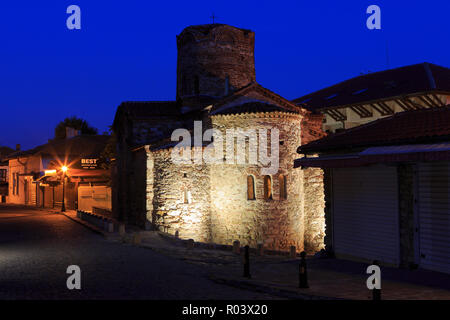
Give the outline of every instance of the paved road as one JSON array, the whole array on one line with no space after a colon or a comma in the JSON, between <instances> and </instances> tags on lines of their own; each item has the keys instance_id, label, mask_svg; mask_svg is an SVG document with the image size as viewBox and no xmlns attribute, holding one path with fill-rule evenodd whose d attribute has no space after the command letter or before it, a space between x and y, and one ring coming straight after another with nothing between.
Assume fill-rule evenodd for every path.
<instances>
[{"instance_id":1,"label":"paved road","mask_svg":"<svg viewBox=\"0 0 450 320\"><path fill-rule=\"evenodd\" d=\"M66 217L58 214L50 214L44 211L0 205L0 299L271 299L272 297L264 294L236 289L214 283L207 279L207 271L200 267L162 255L151 250L108 241ZM68 290L66 286L67 277L66 270L69 265L77 265L81 268L82 278L82 290Z\"/></svg>"}]
</instances>

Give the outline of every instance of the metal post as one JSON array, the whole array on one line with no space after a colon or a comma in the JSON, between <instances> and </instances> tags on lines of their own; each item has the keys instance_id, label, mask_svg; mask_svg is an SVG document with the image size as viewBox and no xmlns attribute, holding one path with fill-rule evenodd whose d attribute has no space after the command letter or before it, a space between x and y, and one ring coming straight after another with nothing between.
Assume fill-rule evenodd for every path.
<instances>
[{"instance_id":1,"label":"metal post","mask_svg":"<svg viewBox=\"0 0 450 320\"><path fill-rule=\"evenodd\" d=\"M249 251L249 246L247 245L245 246L244 257L244 272L243 276L249 278L251 278L250 271Z\"/></svg>"},{"instance_id":2,"label":"metal post","mask_svg":"<svg viewBox=\"0 0 450 320\"><path fill-rule=\"evenodd\" d=\"M66 211L65 204L65 173L63 170L63 178L62 185L63 189L62 196L62 203L61 212L65 212Z\"/></svg>"},{"instance_id":3,"label":"metal post","mask_svg":"<svg viewBox=\"0 0 450 320\"><path fill-rule=\"evenodd\" d=\"M300 253L301 258L299 266L299 288L309 288L308 282L307 275L306 257L306 253L304 251Z\"/></svg>"},{"instance_id":4,"label":"metal post","mask_svg":"<svg viewBox=\"0 0 450 320\"><path fill-rule=\"evenodd\" d=\"M257 246L258 255L261 256L265 255L264 254L264 245L263 243L259 243Z\"/></svg>"},{"instance_id":5,"label":"metal post","mask_svg":"<svg viewBox=\"0 0 450 320\"><path fill-rule=\"evenodd\" d=\"M235 240L233 243L233 253L238 254L240 254L240 244L239 240Z\"/></svg>"}]
</instances>

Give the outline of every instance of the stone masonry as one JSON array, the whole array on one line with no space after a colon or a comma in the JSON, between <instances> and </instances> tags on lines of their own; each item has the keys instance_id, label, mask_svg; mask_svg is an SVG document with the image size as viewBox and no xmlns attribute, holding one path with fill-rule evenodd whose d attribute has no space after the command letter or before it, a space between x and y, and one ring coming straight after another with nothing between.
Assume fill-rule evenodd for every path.
<instances>
[{"instance_id":1,"label":"stone masonry","mask_svg":"<svg viewBox=\"0 0 450 320\"><path fill-rule=\"evenodd\" d=\"M117 149L116 174L113 181L115 200L114 215L119 219L144 228L156 229L185 239L222 244L232 244L235 239L254 248L262 242L267 249L287 251L293 244L298 251L316 252L324 247L324 209L323 172L319 169L293 169L298 146L321 137L322 116L314 114L255 83L254 48L254 32L220 24L187 27L177 38L178 56L176 101L124 102L119 106L113 125L118 140ZM202 121L203 131L209 129L219 130L224 136L227 129L279 130L279 170L265 177L261 172L261 165L248 163L176 164L171 159L172 152L181 152L178 142L170 138L174 130L180 128L193 132L193 125L195 120ZM248 198L249 176L254 180L254 199ZM204 151L205 145L182 148L190 152ZM267 180L270 184L271 198L266 198L267 192ZM245 159L252 150L249 145ZM251 145L258 149L266 146Z\"/></svg>"},{"instance_id":2,"label":"stone masonry","mask_svg":"<svg viewBox=\"0 0 450 320\"><path fill-rule=\"evenodd\" d=\"M292 166L300 140L300 116L287 114L274 114L270 116L263 114L237 115L212 116L213 127L222 131L233 128L240 128L265 129L275 128L279 130L280 147L279 152L279 169L277 174L272 175L273 189L273 200L264 200L264 183L260 167L255 165L217 165L212 167L211 174L211 197L212 201L211 216L213 242L232 244L233 240L240 240L241 243L256 247L258 243L264 243L265 247L275 250L286 250L293 244L299 249L303 249L304 220L303 211L303 186L301 182L303 174L301 170L292 170ZM252 175L255 180L256 200L247 200L247 187L246 180L248 175ZM284 175L287 179L287 199L280 199L279 174Z\"/></svg>"}]
</instances>

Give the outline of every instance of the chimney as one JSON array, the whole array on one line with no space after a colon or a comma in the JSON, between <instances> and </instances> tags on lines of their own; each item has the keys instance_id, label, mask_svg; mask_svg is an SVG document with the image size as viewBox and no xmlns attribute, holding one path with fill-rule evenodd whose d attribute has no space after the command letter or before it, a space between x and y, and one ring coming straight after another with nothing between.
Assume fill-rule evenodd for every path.
<instances>
[{"instance_id":1,"label":"chimney","mask_svg":"<svg viewBox=\"0 0 450 320\"><path fill-rule=\"evenodd\" d=\"M20 151L21 147L21 145L20 144L16 144L16 151Z\"/></svg>"},{"instance_id":2,"label":"chimney","mask_svg":"<svg viewBox=\"0 0 450 320\"><path fill-rule=\"evenodd\" d=\"M69 139L74 137L80 135L80 130L78 130L74 128L70 127L66 127L65 130L66 128L66 139Z\"/></svg>"}]
</instances>

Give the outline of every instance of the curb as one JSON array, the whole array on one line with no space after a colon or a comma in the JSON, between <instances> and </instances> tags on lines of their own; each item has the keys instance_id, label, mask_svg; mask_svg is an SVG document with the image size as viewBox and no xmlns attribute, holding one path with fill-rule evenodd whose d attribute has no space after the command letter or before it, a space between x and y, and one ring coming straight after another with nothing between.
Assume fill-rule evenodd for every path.
<instances>
[{"instance_id":1,"label":"curb","mask_svg":"<svg viewBox=\"0 0 450 320\"><path fill-rule=\"evenodd\" d=\"M207 243L198 241L194 241L194 248L212 250L229 252L233 252L233 245L222 244L214 243ZM177 243L181 244L186 245L188 239L178 238L165 232L157 231L159 236L173 243ZM264 255L268 256L289 257L290 253L289 251L280 251L276 250L264 249ZM251 254L255 255L259 255L258 253L258 249L253 247L249 249ZM296 260L301 256L298 252L295 258L291 258L292 260ZM244 246L240 246L240 254L243 254ZM308 257L312 257L312 255L308 255Z\"/></svg>"},{"instance_id":2,"label":"curb","mask_svg":"<svg viewBox=\"0 0 450 320\"><path fill-rule=\"evenodd\" d=\"M76 218L70 216L63 212L58 212L73 221L78 223L89 229L95 233L102 235L104 238L108 238L109 236L102 230L96 227L91 225L86 222Z\"/></svg>"},{"instance_id":3,"label":"curb","mask_svg":"<svg viewBox=\"0 0 450 320\"><path fill-rule=\"evenodd\" d=\"M237 288L242 289L275 295L289 299L300 300L346 300L340 298L332 297L320 296L304 293L300 293L296 291L274 287L267 285L244 280L220 278L210 275L208 278L212 281L219 284L226 285Z\"/></svg>"}]
</instances>

